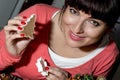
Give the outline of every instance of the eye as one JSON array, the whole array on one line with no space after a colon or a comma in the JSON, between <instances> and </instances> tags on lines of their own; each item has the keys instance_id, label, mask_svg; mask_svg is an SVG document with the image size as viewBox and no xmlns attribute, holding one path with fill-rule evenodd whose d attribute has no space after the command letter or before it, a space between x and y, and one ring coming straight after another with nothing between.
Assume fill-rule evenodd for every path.
<instances>
[{"instance_id":1,"label":"eye","mask_svg":"<svg viewBox=\"0 0 120 80\"><path fill-rule=\"evenodd\" d=\"M99 26L101 24L99 22L94 20L90 20L89 22L93 25L95 26Z\"/></svg>"},{"instance_id":2,"label":"eye","mask_svg":"<svg viewBox=\"0 0 120 80\"><path fill-rule=\"evenodd\" d=\"M78 11L76 9L72 8L69 9L71 14L79 15Z\"/></svg>"}]
</instances>

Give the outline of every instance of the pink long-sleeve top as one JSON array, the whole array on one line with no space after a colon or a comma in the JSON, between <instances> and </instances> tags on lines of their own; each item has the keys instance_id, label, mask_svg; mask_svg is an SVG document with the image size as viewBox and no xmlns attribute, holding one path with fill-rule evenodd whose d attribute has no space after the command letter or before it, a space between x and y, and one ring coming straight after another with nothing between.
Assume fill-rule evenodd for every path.
<instances>
[{"instance_id":1,"label":"pink long-sleeve top","mask_svg":"<svg viewBox=\"0 0 120 80\"><path fill-rule=\"evenodd\" d=\"M36 38L30 42L30 43L23 54L19 56L16 57L12 55L7 51L5 41L5 35L4 30L0 31L0 70L2 70L8 67L9 66L13 66L15 71L13 74L23 78L23 80L45 80L41 74L40 72L39 74L37 67L36 68L36 63L37 59L41 57L46 60L49 64L51 66L56 66L52 59L51 58L48 49L48 40L50 29L51 19L54 13L59 10L59 9L52 7L48 5L42 4L38 4L29 8L21 13L19 14L22 16L26 16L28 17L32 14L36 14L37 18L36 19L36 25L35 30L37 34L36 33ZM118 50L114 42L112 41L110 41L105 48L101 52L91 59L85 63L76 67L72 68L62 68L72 74L72 76L73 76L78 73L83 74L93 74L97 76L97 75L101 75L106 76L110 70L117 57L119 51Z\"/></svg>"}]
</instances>

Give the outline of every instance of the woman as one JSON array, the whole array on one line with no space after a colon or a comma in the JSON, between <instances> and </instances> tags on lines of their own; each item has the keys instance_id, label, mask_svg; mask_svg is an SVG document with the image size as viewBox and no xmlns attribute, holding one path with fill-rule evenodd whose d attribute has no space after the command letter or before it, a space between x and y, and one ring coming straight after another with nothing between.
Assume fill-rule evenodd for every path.
<instances>
[{"instance_id":1,"label":"woman","mask_svg":"<svg viewBox=\"0 0 120 80\"><path fill-rule=\"evenodd\" d=\"M118 17L117 2L117 0L82 0L65 0L65 4L61 10L58 9L50 6L49 5L39 4L33 6L24 11L18 16L8 21L8 23L5 27L0 33L0 70L2 70L8 67L9 66L13 66L15 71L11 73L24 79L25 80L59 80L63 80L67 79L69 74L74 77L77 74L92 74L96 76L102 76L106 77L108 74L112 66L116 59L118 54L118 50L114 42L109 35L110 30L112 29ZM25 37L25 34L19 34L18 32L24 28L20 26L27 24L26 23L26 18L28 18L31 14L35 14L36 16L36 21L35 34L34 40ZM38 71L36 64L37 60L41 57L47 62L48 66L44 68L48 71L48 75L45 77L39 72Z\"/></svg>"}]
</instances>

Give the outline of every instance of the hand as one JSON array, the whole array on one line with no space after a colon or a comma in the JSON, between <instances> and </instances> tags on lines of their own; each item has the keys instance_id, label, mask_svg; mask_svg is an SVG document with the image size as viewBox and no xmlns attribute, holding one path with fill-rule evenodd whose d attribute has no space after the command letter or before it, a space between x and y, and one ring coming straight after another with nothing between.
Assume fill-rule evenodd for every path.
<instances>
[{"instance_id":1,"label":"hand","mask_svg":"<svg viewBox=\"0 0 120 80\"><path fill-rule=\"evenodd\" d=\"M65 71L59 68L55 67L49 67L48 73L49 73L47 77L45 78L48 80L67 80L68 76L68 72Z\"/></svg>"},{"instance_id":2,"label":"hand","mask_svg":"<svg viewBox=\"0 0 120 80\"><path fill-rule=\"evenodd\" d=\"M21 29L22 31L22 27L20 26L27 24L25 23L26 19L25 17L18 16L16 17L15 17L12 19L8 21L8 23L4 28L4 29L6 36L6 46L9 53L13 55L19 55L26 47L31 40L32 39L26 38L24 36L24 34L21 34L19 33Z\"/></svg>"}]
</instances>

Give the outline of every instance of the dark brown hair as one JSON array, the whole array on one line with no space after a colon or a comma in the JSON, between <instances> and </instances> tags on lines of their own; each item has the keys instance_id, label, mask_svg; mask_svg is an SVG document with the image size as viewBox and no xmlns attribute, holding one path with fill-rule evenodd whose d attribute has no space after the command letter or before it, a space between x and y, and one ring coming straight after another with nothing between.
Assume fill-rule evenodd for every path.
<instances>
[{"instance_id":1,"label":"dark brown hair","mask_svg":"<svg viewBox=\"0 0 120 80\"><path fill-rule=\"evenodd\" d=\"M119 15L118 5L117 2L118 4L117 0L65 0L65 3L61 11L61 13L62 15L68 6L69 6L79 10L85 11L84 12L92 15L92 17L103 21L104 22L111 28L114 27L114 23L115 24L117 20Z\"/></svg>"}]
</instances>

